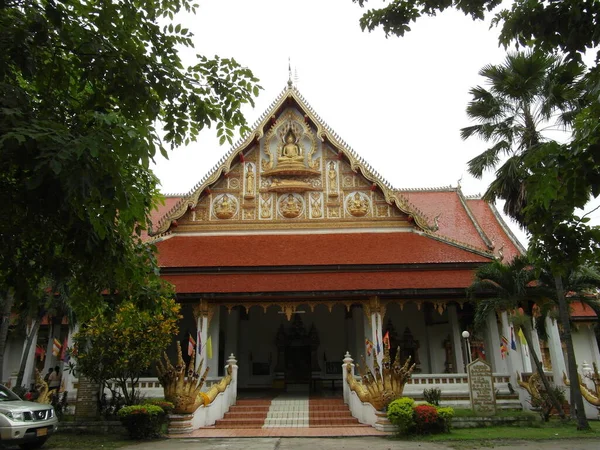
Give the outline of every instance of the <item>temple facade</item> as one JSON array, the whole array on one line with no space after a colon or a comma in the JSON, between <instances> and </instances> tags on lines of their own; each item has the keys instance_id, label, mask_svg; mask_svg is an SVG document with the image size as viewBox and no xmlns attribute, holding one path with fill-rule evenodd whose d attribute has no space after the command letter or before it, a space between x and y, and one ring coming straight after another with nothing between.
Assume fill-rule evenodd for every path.
<instances>
[{"instance_id":1,"label":"temple facade","mask_svg":"<svg viewBox=\"0 0 600 450\"><path fill-rule=\"evenodd\" d=\"M394 349L399 346L402 360L410 356L416 364L415 376L451 380L448 374L464 374L466 363L479 357L488 360L505 390L510 380L516 386L516 372L531 372L532 366L527 350L519 342L507 352L502 350L502 338L517 340L505 313L489 317L487 330L477 333L472 329L473 307L466 303L466 291L478 266L497 260L507 261L525 251L491 204L463 194L460 188L397 190L387 183L318 116L294 86L288 85L252 129L188 195L168 198L150 235L157 248L163 278L174 284L185 315L180 338L185 346L189 336L199 336L202 363L210 367L210 376L217 377L229 354L236 354L239 367L238 388L284 388L289 385L308 384L312 390L341 383L340 368L346 350L359 362L378 356L385 337ZM560 381L565 364L557 326L552 321L548 341L535 342L546 367ZM598 347L593 331L583 325L578 332L580 360L598 361ZM582 323L591 323L595 316L581 313ZM462 338L463 331L469 331L469 340Z\"/></svg>"},{"instance_id":2,"label":"temple facade","mask_svg":"<svg viewBox=\"0 0 600 450\"><path fill-rule=\"evenodd\" d=\"M525 251L492 205L477 197L464 196L459 186L436 189L397 190L387 183L318 116L292 84L286 87L246 136L185 196L169 196L157 212L148 238L157 248L162 277L174 285L183 315L178 338L185 352L191 337L197 342L199 370L210 366L209 379L218 379L231 353L238 359L238 388L283 389L302 384L312 390L339 388L342 382L341 363L347 351L359 363L371 364L373 358L380 358L384 341L394 348L399 347L402 361L410 357L417 367L405 393L421 395L424 387L439 386L444 391L468 398L464 366L479 357L491 363L499 393L514 396L526 407L527 395L517 387L517 373L531 373L531 358L513 330L505 312L489 316L485 331L472 330L473 308L466 301L466 289L472 282L475 269L496 260L508 261ZM578 362L600 363L597 341L591 325L598 320L594 313L581 306L572 314L579 323L574 336ZM546 369L560 385L566 364L557 323L548 320L548 340L534 342ZM39 334L47 348L45 361L32 349L25 383L35 365L45 371L61 361L50 353L53 339L67 343L72 335L64 324L57 337L49 327L41 327ZM10 342L8 360L14 362L2 378L10 378L22 353L17 337ZM147 385L157 387L155 374L148 374ZM68 377L66 389L76 389L76 381Z\"/></svg>"}]
</instances>

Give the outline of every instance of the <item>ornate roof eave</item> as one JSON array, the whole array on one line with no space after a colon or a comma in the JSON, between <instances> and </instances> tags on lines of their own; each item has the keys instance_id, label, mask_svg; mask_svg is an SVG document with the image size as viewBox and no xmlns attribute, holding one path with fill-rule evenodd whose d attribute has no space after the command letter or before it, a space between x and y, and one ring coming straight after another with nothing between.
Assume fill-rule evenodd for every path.
<instances>
[{"instance_id":1,"label":"ornate roof eave","mask_svg":"<svg viewBox=\"0 0 600 450\"><path fill-rule=\"evenodd\" d=\"M381 190L385 199L389 204L394 205L401 211L413 218L415 225L425 232L436 232L438 227L430 225L425 214L419 210L397 191L341 138L326 122L322 120L300 93L295 86L288 84L267 109L255 122L251 128L251 132L241 137L236 143L184 198L168 211L158 223L156 230L149 230L149 236L157 237L169 231L173 222L183 216L189 208L195 207L202 192L213 184L224 174L228 173L236 157L254 142L262 138L264 131L274 115L290 98L295 100L305 114L317 128L317 136L323 141L328 140L342 154L346 156L353 171L360 171L363 176Z\"/></svg>"}]
</instances>

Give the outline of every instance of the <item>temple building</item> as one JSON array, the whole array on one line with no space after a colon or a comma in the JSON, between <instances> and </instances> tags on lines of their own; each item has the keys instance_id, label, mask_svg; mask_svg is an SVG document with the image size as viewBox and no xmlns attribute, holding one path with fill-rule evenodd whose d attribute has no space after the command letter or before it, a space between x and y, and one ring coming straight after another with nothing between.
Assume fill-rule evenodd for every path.
<instances>
[{"instance_id":1,"label":"temple building","mask_svg":"<svg viewBox=\"0 0 600 450\"><path fill-rule=\"evenodd\" d=\"M218 380L231 353L238 359L237 389L271 390L304 387L310 390L339 389L342 383L341 365L347 351L357 362L377 356L386 339L393 349L399 346L402 361L410 357L417 367L404 393L421 396L425 387L437 386L458 398L469 398L464 366L478 357L491 363L498 391L526 407L528 395L517 387L517 373L532 373L531 357L514 332L506 313L490 314L485 331L472 330L473 310L465 295L476 269L495 260L508 261L525 251L493 206L477 197L465 196L459 187L397 190L384 180L319 117L290 82L251 130L187 195L169 196L157 212L147 240L156 245L162 277L174 285L183 314L178 339L186 351L190 337L197 341L203 367L210 367L209 379ZM593 326L598 320L592 310L578 304L572 315L578 323L574 336L579 364L600 363L600 356ZM535 342L546 369L560 385L566 364L557 323L547 320L548 340ZM51 354L53 340L66 343L69 332L64 324L58 337L42 326L40 336L46 336L46 361L31 352L25 384L35 364L45 371L60 361ZM10 340L4 379L11 378L23 351L21 337ZM160 388L153 372L144 382ZM469 332L469 340L462 338L464 330ZM503 348L504 337L512 348ZM70 379L67 389L77 387Z\"/></svg>"},{"instance_id":2,"label":"temple building","mask_svg":"<svg viewBox=\"0 0 600 450\"><path fill-rule=\"evenodd\" d=\"M168 197L150 234L157 247L162 276L174 285L185 310L180 339L184 343L198 332L204 365L211 367L210 376L217 377L229 354L236 354L239 367L238 388L270 389L306 383L312 389L341 383L340 368L346 350L358 360L376 354L386 336L393 348L400 347L402 360L410 356L416 364L415 377L465 372L465 363L479 357L486 359L505 387L510 379L515 383L516 372L531 372L532 364L524 346L518 345L518 351L501 352L503 335L511 340L513 331L505 313L491 316L485 332L472 333L473 307L466 303L465 289L471 284L475 269L494 260L508 261L525 251L492 205L477 197L464 196L460 188L397 190L384 180L323 121L290 83L240 142L185 196ZM537 342L548 370L559 380L566 365L556 323L550 322L548 342ZM598 348L593 329L583 326L577 333L580 360L599 362ZM585 324L597 319L592 311L580 312L580 318ZM461 336L466 329L471 334L468 344ZM205 352L207 341L213 352Z\"/></svg>"}]
</instances>

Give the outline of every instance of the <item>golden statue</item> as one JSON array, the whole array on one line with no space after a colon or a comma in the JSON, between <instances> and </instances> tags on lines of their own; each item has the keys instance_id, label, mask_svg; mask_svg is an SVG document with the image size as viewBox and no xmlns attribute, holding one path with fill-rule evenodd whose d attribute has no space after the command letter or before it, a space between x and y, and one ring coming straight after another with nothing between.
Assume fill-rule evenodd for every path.
<instances>
[{"instance_id":1,"label":"golden statue","mask_svg":"<svg viewBox=\"0 0 600 450\"><path fill-rule=\"evenodd\" d=\"M277 169L306 169L304 158L303 150L299 144L298 140L291 126L285 134L280 146L277 163Z\"/></svg>"},{"instance_id":2,"label":"golden statue","mask_svg":"<svg viewBox=\"0 0 600 450\"><path fill-rule=\"evenodd\" d=\"M332 160L329 164L328 174L329 180L329 192L333 192L337 191L337 174L335 168L335 164Z\"/></svg>"},{"instance_id":3,"label":"golden statue","mask_svg":"<svg viewBox=\"0 0 600 450\"><path fill-rule=\"evenodd\" d=\"M252 164L248 164L246 170L247 170L246 177L246 194L251 196L254 192L254 173Z\"/></svg>"},{"instance_id":4,"label":"golden statue","mask_svg":"<svg viewBox=\"0 0 600 450\"><path fill-rule=\"evenodd\" d=\"M301 204L299 200L291 194L287 194L289 195L280 204L280 208L281 214L285 217L290 218L294 218L300 215L301 211Z\"/></svg>"},{"instance_id":5,"label":"golden statue","mask_svg":"<svg viewBox=\"0 0 600 450\"><path fill-rule=\"evenodd\" d=\"M174 403L173 413L178 414L192 414L201 406L208 406L216 397L221 392L223 392L230 383L232 378L232 365L227 366L227 375L218 383L212 385L207 392L200 392L203 386L209 371L209 367L207 367L202 377L194 370L195 364L195 351L192 356L187 368L185 366L182 356L181 347L179 342L177 342L177 363L173 366L164 352L165 365L159 360L157 368L159 381L163 387L165 400Z\"/></svg>"},{"instance_id":6,"label":"golden statue","mask_svg":"<svg viewBox=\"0 0 600 450\"><path fill-rule=\"evenodd\" d=\"M48 384L43 378L38 369L36 367L35 372L35 382L33 391L37 394L37 399L36 397L34 401L38 403L46 404L50 404L53 396L58 394L59 389L54 389L50 390Z\"/></svg>"},{"instance_id":7,"label":"golden statue","mask_svg":"<svg viewBox=\"0 0 600 450\"><path fill-rule=\"evenodd\" d=\"M354 216L359 217L363 216L367 214L369 205L368 201L361 196L357 191L352 198L350 198L348 202L348 209L350 213Z\"/></svg>"},{"instance_id":8,"label":"golden statue","mask_svg":"<svg viewBox=\"0 0 600 450\"><path fill-rule=\"evenodd\" d=\"M384 346L383 371L380 367L376 357L374 361L375 374L367 367L363 358L363 366L358 366L361 376L361 382L356 381L351 371L351 365L346 366L346 379L349 385L350 390L355 392L361 401L370 403L378 411L384 411L392 401L402 396L405 385L411 377L416 365L411 363L410 356L401 367L400 362L400 347L397 348L395 359L393 364L391 363L389 349L385 344Z\"/></svg>"},{"instance_id":9,"label":"golden statue","mask_svg":"<svg viewBox=\"0 0 600 450\"><path fill-rule=\"evenodd\" d=\"M220 199L214 206L214 212L216 216L220 219L229 219L236 213L236 208L235 201L225 193Z\"/></svg>"}]
</instances>

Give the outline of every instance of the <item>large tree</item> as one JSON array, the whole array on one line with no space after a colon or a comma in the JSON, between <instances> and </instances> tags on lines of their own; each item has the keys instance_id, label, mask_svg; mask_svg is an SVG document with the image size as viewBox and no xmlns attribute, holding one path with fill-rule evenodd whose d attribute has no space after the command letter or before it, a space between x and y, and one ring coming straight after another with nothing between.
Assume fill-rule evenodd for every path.
<instances>
[{"instance_id":1,"label":"large tree","mask_svg":"<svg viewBox=\"0 0 600 450\"><path fill-rule=\"evenodd\" d=\"M178 53L178 48L193 47L191 31L171 22L180 11L196 13L196 6L187 0L114 1L4 0L0 2L0 247L0 297L2 304L2 322L0 328L0 374L2 367L9 317L15 298L24 298L48 278L69 286L79 318L84 320L102 310L101 292L123 292L122 284L137 280L142 283L148 272L157 276L138 237L157 198L157 180L148 166L157 153L193 140L203 128L215 125L219 136L230 141L236 128L247 128L239 106L252 102L259 88L251 71L232 59L198 56L194 64L186 68Z\"/></svg>"}]
</instances>

